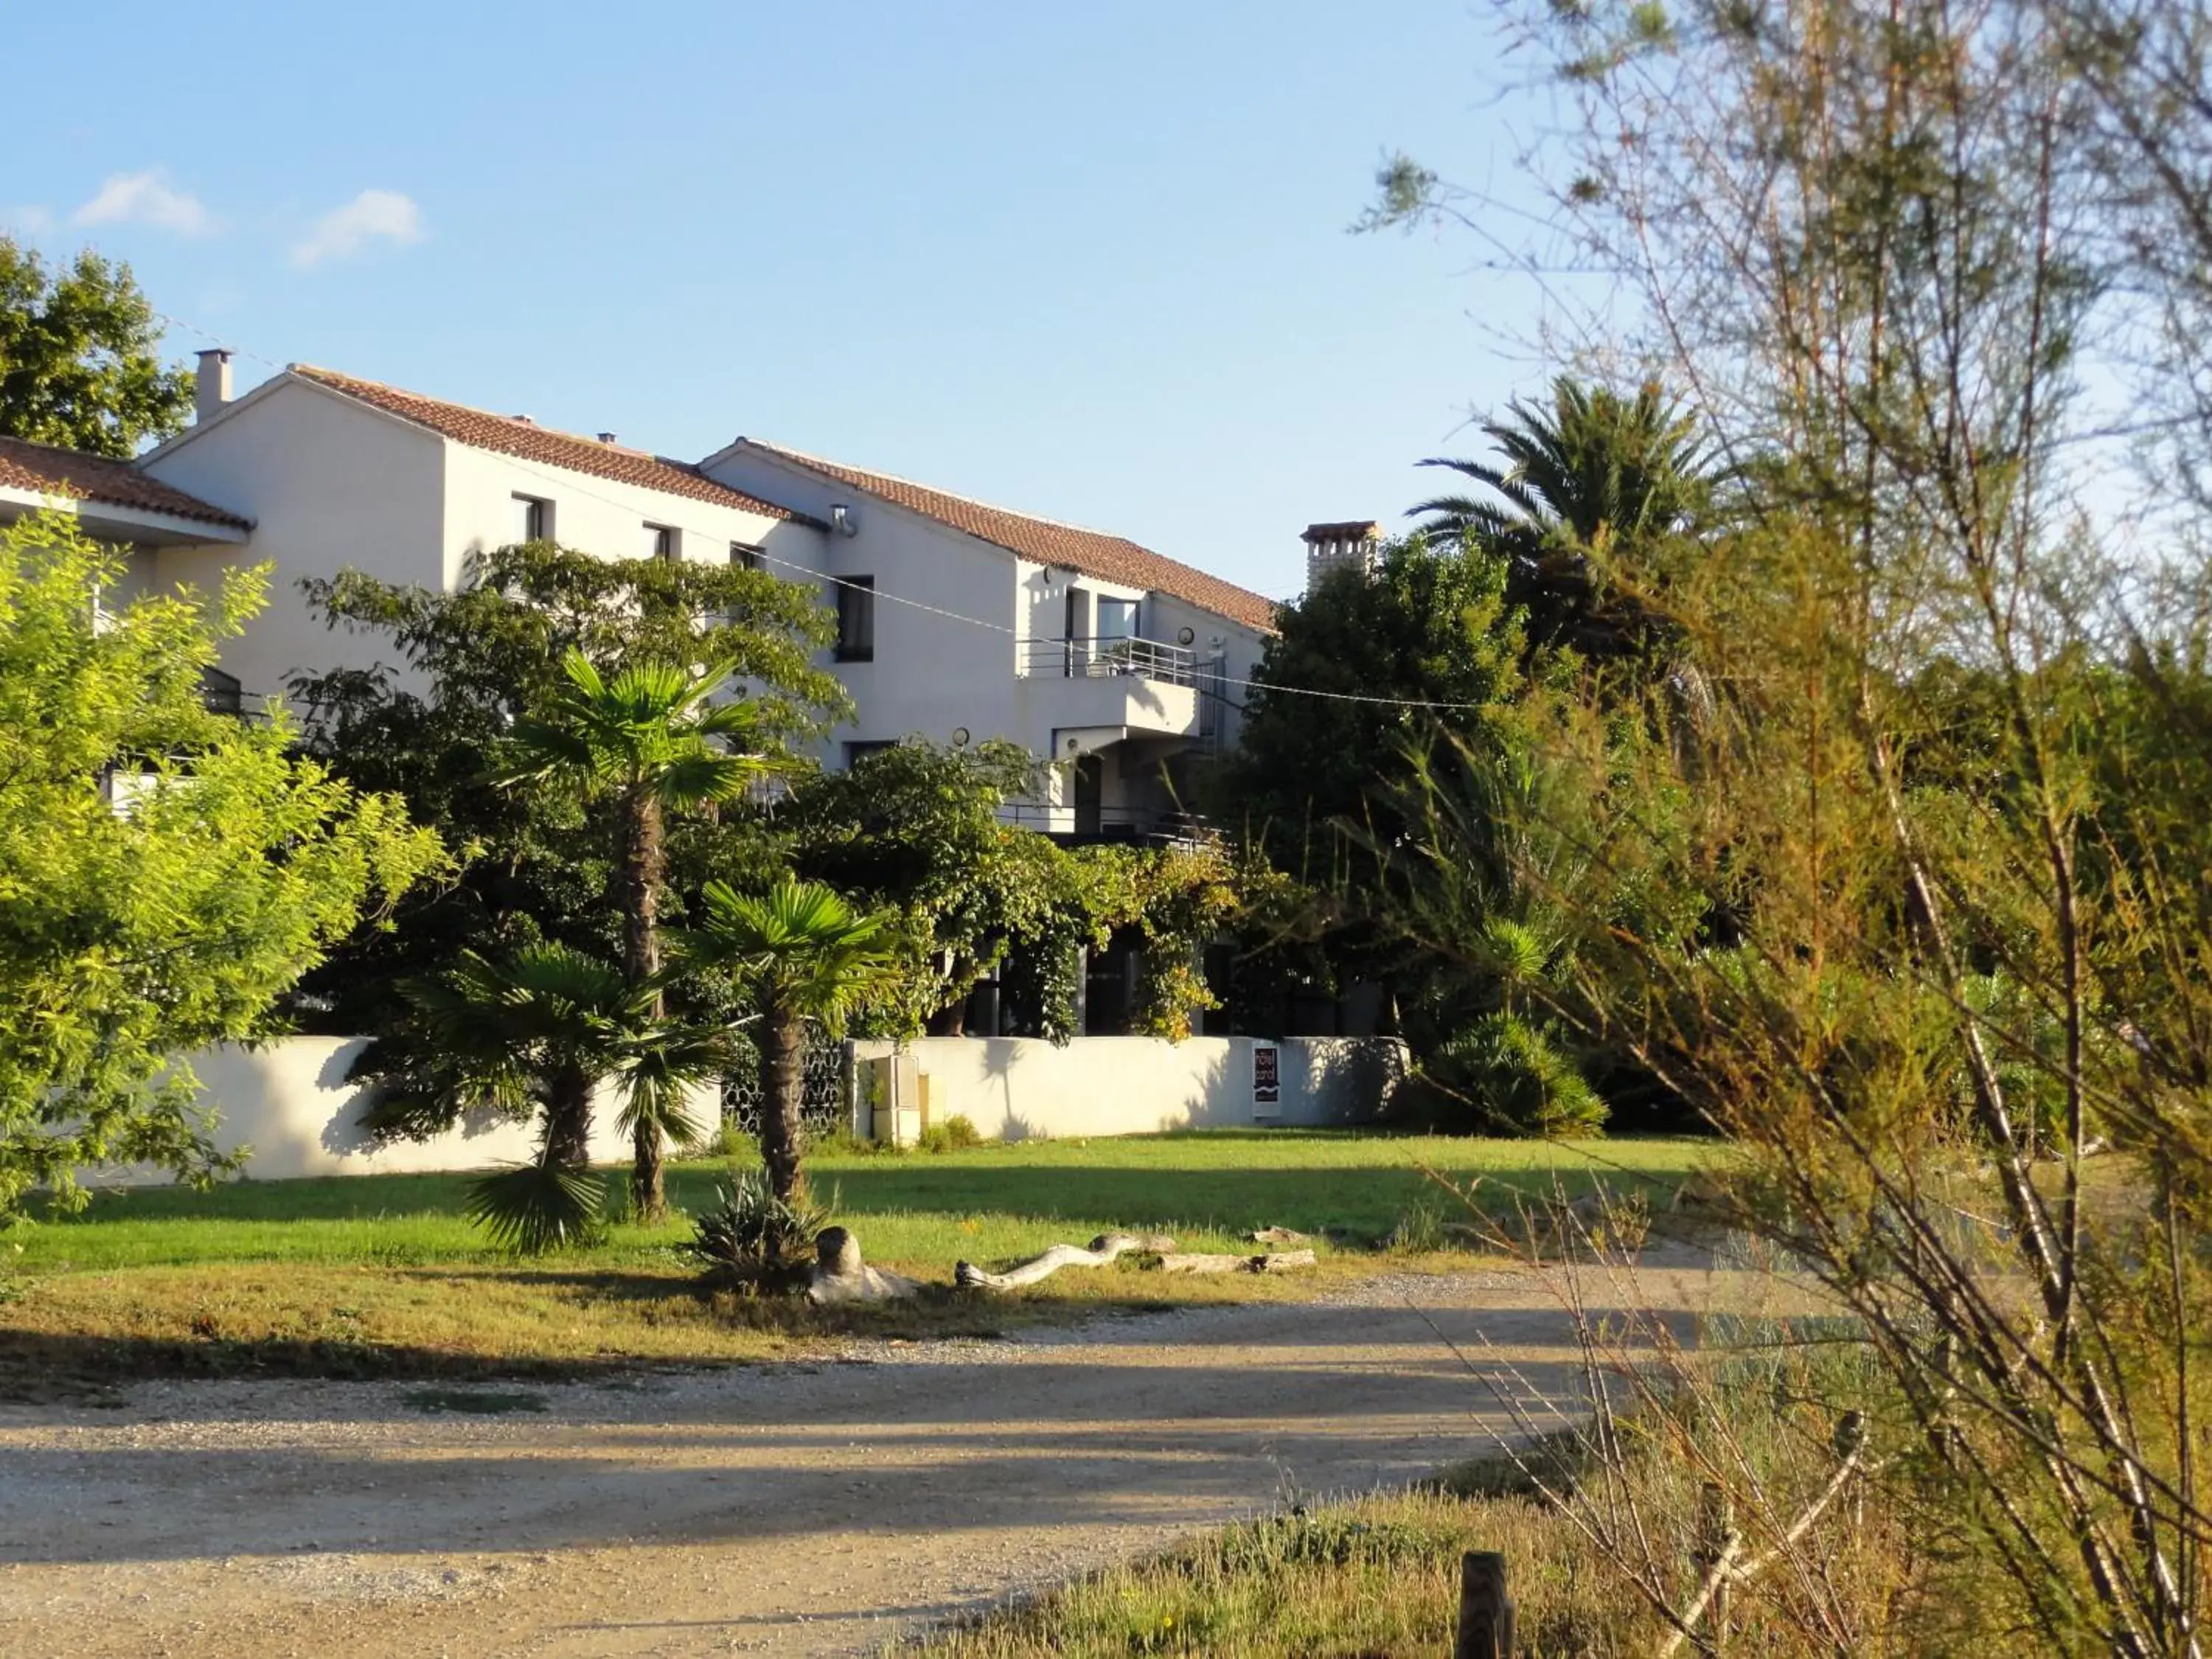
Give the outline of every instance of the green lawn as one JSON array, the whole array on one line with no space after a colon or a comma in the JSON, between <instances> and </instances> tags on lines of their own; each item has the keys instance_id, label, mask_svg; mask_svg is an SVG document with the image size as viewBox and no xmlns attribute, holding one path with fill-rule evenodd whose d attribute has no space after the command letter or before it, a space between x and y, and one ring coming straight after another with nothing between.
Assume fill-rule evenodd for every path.
<instances>
[{"instance_id":1,"label":"green lawn","mask_svg":"<svg viewBox=\"0 0 2212 1659\"><path fill-rule=\"evenodd\" d=\"M1629 1139L1547 1144L1327 1132L1253 1131L988 1146L941 1154L824 1152L809 1160L810 1178L874 1261L945 1286L958 1258L992 1265L1115 1228L1171 1232L1185 1249L1227 1250L1263 1224L1334 1235L1317 1267L1302 1274L1169 1277L1133 1266L1066 1273L1007 1297L938 1292L917 1304L819 1312L791 1302L701 1297L690 1263L674 1247L689 1225L617 1225L603 1244L525 1261L491 1249L460 1213L468 1175L394 1176L228 1183L203 1194L168 1187L100 1192L81 1214L48 1218L13 1236L13 1267L0 1259L0 1395L141 1375L276 1370L333 1375L525 1375L648 1363L730 1363L795 1352L835 1333L983 1334L1026 1321L1175 1302L1294 1297L1374 1269L1379 1243L1417 1206L1449 1214L1451 1201L1422 1172L1540 1193L1554 1184L1668 1187L1714 1154L1711 1141ZM690 1162L671 1170L670 1196L678 1211L706 1206L728 1164Z\"/></svg>"},{"instance_id":2,"label":"green lawn","mask_svg":"<svg viewBox=\"0 0 2212 1659\"><path fill-rule=\"evenodd\" d=\"M1229 1249L1236 1235L1267 1224L1379 1240L1415 1203L1450 1204L1421 1171L1548 1192L1555 1178L1577 1191L1599 1176L1625 1187L1674 1182L1712 1153L1713 1142L1686 1139L1620 1139L1547 1142L1268 1129L991 1145L943 1154L822 1154L808 1161L817 1196L836 1195L839 1218L858 1232L871 1259L948 1268L954 1258L998 1259L1117 1227L1170 1231L1193 1249ZM460 1214L466 1174L232 1182L204 1193L169 1187L101 1191L83 1213L52 1219L21 1236L21 1268L33 1272L255 1261L400 1266L502 1260ZM720 1161L673 1165L668 1188L676 1210L704 1207L731 1166ZM661 1252L684 1228L618 1227L597 1257Z\"/></svg>"}]
</instances>

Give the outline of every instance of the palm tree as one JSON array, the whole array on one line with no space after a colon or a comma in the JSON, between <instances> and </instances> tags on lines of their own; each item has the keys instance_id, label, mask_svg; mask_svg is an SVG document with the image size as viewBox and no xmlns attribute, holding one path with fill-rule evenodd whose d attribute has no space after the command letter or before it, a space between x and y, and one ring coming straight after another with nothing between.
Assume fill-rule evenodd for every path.
<instances>
[{"instance_id":1,"label":"palm tree","mask_svg":"<svg viewBox=\"0 0 2212 1659\"><path fill-rule=\"evenodd\" d=\"M489 1107L511 1112L536 1109L542 1116L540 1158L483 1179L471 1193L471 1212L505 1240L536 1250L567 1241L597 1218L599 1193L587 1176L593 1091L611 1083L623 1103L618 1127L634 1133L644 1123L681 1144L696 1144L702 1131L684 1109L689 1087L718 1074L728 1055L721 1033L672 1025L659 1013L659 983L636 984L616 965L563 945L542 942L496 962L471 951L447 975L404 988L420 1015L417 1032L422 1063L386 1085L387 1094L432 1097L439 1109ZM386 1102L383 1110L405 1110L404 1098Z\"/></svg>"},{"instance_id":2,"label":"palm tree","mask_svg":"<svg viewBox=\"0 0 2212 1659\"><path fill-rule=\"evenodd\" d=\"M1591 656L1616 656L1638 648L1650 630L1650 614L1632 599L1602 593L1592 568L1620 560L1643 566L1667 539L1705 528L1712 518L1718 481L1693 417L1649 381L1632 398L1562 377L1554 382L1550 409L1511 401L1507 416L1481 428L1503 453L1503 464L1431 457L1420 465L1448 468L1485 487L1491 496L1456 494L1435 496L1408 509L1429 534L1471 539L1508 560L1507 603L1527 609L1530 645L1569 644Z\"/></svg>"},{"instance_id":3,"label":"palm tree","mask_svg":"<svg viewBox=\"0 0 2212 1659\"><path fill-rule=\"evenodd\" d=\"M773 1191L781 1200L795 1201L802 1194L800 1122L805 1029L811 1020L838 1033L853 1016L888 993L898 970L902 953L890 932L890 911L859 912L826 885L786 878L763 896L742 896L719 880L704 885L700 924L686 942L686 954L701 965L728 972L760 1014L757 1037L763 1098L761 1149Z\"/></svg>"},{"instance_id":4,"label":"palm tree","mask_svg":"<svg viewBox=\"0 0 2212 1659\"><path fill-rule=\"evenodd\" d=\"M633 988L653 987L652 1012L660 1013L659 898L665 866L665 815L731 798L773 766L767 757L732 749L729 742L754 735L757 711L744 701L714 701L734 669L726 663L695 675L672 664L633 665L608 679L573 647L562 663L565 681L539 714L517 722L508 735L506 763L496 774L503 782L546 779L571 787L583 800L612 800L617 820L617 899L623 918L623 968ZM649 1113L635 1120L633 1188L639 1212L651 1219L665 1214L663 1126Z\"/></svg>"}]
</instances>

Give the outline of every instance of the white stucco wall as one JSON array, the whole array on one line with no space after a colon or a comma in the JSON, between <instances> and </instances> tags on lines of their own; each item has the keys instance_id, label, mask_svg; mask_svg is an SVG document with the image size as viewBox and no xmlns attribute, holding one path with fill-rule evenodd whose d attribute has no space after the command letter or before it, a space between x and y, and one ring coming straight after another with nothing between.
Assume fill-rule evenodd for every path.
<instances>
[{"instance_id":1,"label":"white stucco wall","mask_svg":"<svg viewBox=\"0 0 2212 1659\"><path fill-rule=\"evenodd\" d=\"M344 1081L349 1068L367 1043L361 1038L296 1036L252 1048L225 1045L190 1055L188 1064L203 1087L202 1101L220 1113L215 1139L225 1152L252 1147L246 1174L255 1179L471 1170L529 1160L537 1152L532 1127L502 1119L480 1118L435 1139L374 1145L358 1125L366 1093ZM614 1111L603 1103L594 1115L592 1149L595 1163L625 1164L632 1154L628 1139L613 1131ZM167 1182L163 1172L140 1170L102 1176L117 1185Z\"/></svg>"},{"instance_id":2,"label":"white stucco wall","mask_svg":"<svg viewBox=\"0 0 2212 1659\"><path fill-rule=\"evenodd\" d=\"M839 764L845 741L888 741L915 732L942 742L963 727L975 739L1005 737L1046 760L1066 762L1069 735L1126 730L1138 741L1196 737L1200 725L1196 693L1139 678L1070 680L1048 671L1024 674L1036 645L1065 638L1070 586L1079 593L1079 636L1096 634L1097 601L1103 597L1137 600L1142 636L1170 644L1188 625L1200 659L1218 645L1229 675L1247 679L1261 650L1261 634L1171 597L1025 559L757 448L737 447L704 463L709 477L825 520L844 506L857 533L825 538L824 562L830 574L873 576L878 586L875 659L870 664L830 664L854 694L860 718L835 733L825 759ZM1156 796L1157 745L1107 751L1103 794L1107 811ZM1048 795L1057 811L1051 827L1073 828L1064 779ZM1224 736L1233 742L1237 714L1231 708Z\"/></svg>"},{"instance_id":3,"label":"white stucco wall","mask_svg":"<svg viewBox=\"0 0 2212 1659\"><path fill-rule=\"evenodd\" d=\"M1230 682L1224 688L1222 740L1224 748L1234 745L1242 723L1241 708L1249 700L1249 686L1233 683L1250 680L1262 653L1266 635L1256 629L1229 620L1169 595L1153 595L1146 625L1152 637L1169 642L1177 641L1181 629L1188 626L1194 635L1192 648L1202 664L1218 652L1222 659L1222 672Z\"/></svg>"},{"instance_id":4,"label":"white stucco wall","mask_svg":"<svg viewBox=\"0 0 2212 1659\"><path fill-rule=\"evenodd\" d=\"M1148 1037L1085 1037L1060 1048L1038 1039L922 1038L908 1045L931 1080L933 1118L964 1115L988 1138L1011 1139L1121 1135L1188 1128L1346 1124L1371 1118L1384 1089L1406 1069L1403 1047L1391 1040L1192 1038L1178 1045ZM344 1080L366 1039L300 1036L252 1048L223 1045L188 1057L206 1103L220 1114L215 1139L224 1151L251 1147L246 1174L252 1179L470 1170L531 1159L538 1149L532 1125L481 1117L432 1140L374 1144L359 1125L367 1092ZM632 1153L628 1138L615 1132L616 1103L603 1098L595 1109L591 1156L598 1164L626 1165ZM1279 1052L1279 1100L1271 1106L1255 1100L1255 1049L1272 1046ZM158 1170L103 1173L108 1184L150 1184L169 1179ZM710 1126L719 1118L716 1091L696 1091L692 1114ZM892 1052L888 1041L853 1043L856 1061Z\"/></svg>"},{"instance_id":5,"label":"white stucco wall","mask_svg":"<svg viewBox=\"0 0 2212 1659\"><path fill-rule=\"evenodd\" d=\"M1382 1039L1194 1037L1177 1044L1151 1037L1080 1037L1060 1048L1042 1039L931 1037L908 1043L930 1085L932 1118L963 1115L987 1138L1012 1139L1122 1135L1190 1128L1320 1126L1355 1122L1373 1115L1385 1080L1404 1073L1403 1045ZM1255 1100L1255 1051L1266 1046L1279 1051L1279 1100L1270 1105ZM887 1041L855 1043L856 1060L889 1054L896 1046Z\"/></svg>"},{"instance_id":6,"label":"white stucco wall","mask_svg":"<svg viewBox=\"0 0 2212 1659\"><path fill-rule=\"evenodd\" d=\"M828 653L822 660L854 694L859 718L831 733L824 759L841 765L845 743L888 741L916 733L941 743L964 727L973 741L1005 737L1041 753L1046 738L1030 729L1016 703L1017 629L1027 626L1015 556L922 517L748 450L710 460L704 469L719 481L827 522L839 505L847 507L856 533L823 538L821 568L831 577L873 577L879 592L874 609L874 652L872 662L838 662ZM823 602L835 608L835 590L824 584Z\"/></svg>"},{"instance_id":7,"label":"white stucco wall","mask_svg":"<svg viewBox=\"0 0 2212 1659\"><path fill-rule=\"evenodd\" d=\"M443 582L457 586L469 557L514 541L517 494L550 501L553 508L552 538L564 546L611 558L641 557L648 552L644 527L648 523L671 526L679 532L679 554L687 562L726 565L733 542L763 548L793 562L800 543L818 549L822 532L776 517L447 442L445 466L446 508L442 536Z\"/></svg>"},{"instance_id":8,"label":"white stucco wall","mask_svg":"<svg viewBox=\"0 0 2212 1659\"><path fill-rule=\"evenodd\" d=\"M267 608L222 652L222 663L252 696L278 695L295 674L391 660L386 636L330 631L310 613L296 585L301 576L330 576L350 566L387 580L437 586L443 580L442 486L446 442L434 434L307 385L287 380L204 428L189 432L153 453L143 464L149 475L255 522L244 546L161 549L154 569L158 584L185 582L212 591L227 566L273 563Z\"/></svg>"},{"instance_id":9,"label":"white stucco wall","mask_svg":"<svg viewBox=\"0 0 2212 1659\"><path fill-rule=\"evenodd\" d=\"M1170 643L1188 626L1200 659L1219 641L1231 676L1249 678L1261 635L1177 599L1038 564L750 447L711 458L705 470L723 483L825 521L842 505L858 529L850 538L725 505L505 456L453 442L313 383L283 379L253 392L146 459L150 474L256 521L244 547L161 548L151 560L151 582L213 585L227 565L268 562L275 566L270 606L222 659L251 694L272 695L295 674L389 659L388 641L327 631L307 611L296 582L356 567L386 580L450 588L471 556L514 538L518 494L550 501L556 540L613 557L642 552L647 523L675 527L686 560L725 562L733 543L761 547L777 576L873 576L878 587L872 662L823 661L854 694L859 718L828 735L821 757L839 765L848 742L888 741L915 732L941 742L964 728L974 740L1006 737L1042 757L1065 760L1063 733L1085 729L1163 738L1196 735L1196 699L1189 690L1137 679L1085 681L1018 672L1028 641L1062 637L1071 581L1084 596L1084 632L1093 631L1099 596L1137 599L1143 635ZM1155 755L1118 754L1106 769L1108 807L1152 792ZM824 582L822 602L834 610L835 590Z\"/></svg>"}]
</instances>

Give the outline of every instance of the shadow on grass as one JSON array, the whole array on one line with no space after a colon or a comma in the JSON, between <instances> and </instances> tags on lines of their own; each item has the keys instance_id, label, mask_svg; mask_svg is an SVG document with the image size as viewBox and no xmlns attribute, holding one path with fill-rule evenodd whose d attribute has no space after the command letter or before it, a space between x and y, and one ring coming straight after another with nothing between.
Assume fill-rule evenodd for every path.
<instances>
[{"instance_id":1,"label":"shadow on grass","mask_svg":"<svg viewBox=\"0 0 2212 1659\"><path fill-rule=\"evenodd\" d=\"M141 1380L306 1377L336 1380L515 1378L574 1379L635 1370L641 1362L623 1355L562 1359L474 1354L450 1349L333 1339L270 1337L258 1339L120 1337L9 1330L0 1334L0 1401L122 1404L116 1389Z\"/></svg>"},{"instance_id":2,"label":"shadow on grass","mask_svg":"<svg viewBox=\"0 0 2212 1659\"><path fill-rule=\"evenodd\" d=\"M489 1353L453 1346L356 1337L225 1331L214 1327L176 1335L115 1335L0 1328L0 1401L104 1403L121 1385L151 1379L314 1378L333 1380L588 1380L659 1370L711 1370L741 1365L818 1363L827 1356L804 1345L846 1340L887 1341L1001 1339L1011 1328L1157 1310L1164 1304L1142 1296L1072 1304L1009 1300L933 1286L909 1302L818 1307L800 1297L706 1291L679 1281L635 1275L544 1271L523 1275L553 1291L584 1291L585 1298L678 1304L675 1317L722 1334L737 1329L801 1345L797 1352L748 1355L627 1346L618 1328L608 1331L609 1346L592 1354ZM425 1281L514 1279L516 1273L465 1270L405 1272L398 1276Z\"/></svg>"},{"instance_id":3,"label":"shadow on grass","mask_svg":"<svg viewBox=\"0 0 2212 1659\"><path fill-rule=\"evenodd\" d=\"M1060 1161L1067 1149L1049 1142L1050 1161L1040 1162L1022 1149L994 1146L945 1157L916 1154L826 1159L815 1180L840 1192L843 1211L854 1214L943 1210L1049 1219L1105 1220L1126 1226L1209 1224L1231 1231L1269 1224L1315 1231L1333 1224L1380 1234L1414 1198L1435 1190L1413 1164L1340 1164L1254 1168L1206 1163L1177 1168L1170 1146L1159 1145L1160 1162L1130 1160L1131 1148L1156 1145L1141 1139L1100 1143L1099 1162ZM167 1187L103 1190L81 1214L43 1217L58 1231L109 1223L198 1219L265 1223L366 1223L460 1215L474 1173L380 1175L226 1183L208 1193ZM1670 1188L1681 1179L1679 1170L1644 1173L1636 1168L1637 1141L1609 1143L1619 1164L1581 1167L1510 1166L1480 1172L1486 1185L1543 1194L1558 1180L1573 1195L1599 1179L1622 1188ZM1176 1139L1198 1147L1342 1143L1345 1131L1226 1129ZM668 1172L670 1200L679 1212L707 1206L729 1172L715 1164L672 1164ZM1369 1133L1357 1138L1422 1145L1424 1137ZM1479 1173L1441 1160L1457 1181Z\"/></svg>"},{"instance_id":4,"label":"shadow on grass","mask_svg":"<svg viewBox=\"0 0 2212 1659\"><path fill-rule=\"evenodd\" d=\"M1370 1240L1384 1237L1416 1203L1442 1208L1453 1201L1419 1170L1410 1168L1342 1170L1153 1170L1122 1167L1067 1167L992 1170L982 1166L889 1161L839 1169L833 1176L841 1215L849 1218L920 1212L1098 1224L1153 1230L1196 1229L1234 1235L1271 1225ZM1509 1192L1536 1199L1550 1194L1556 1181L1571 1198L1601 1181L1616 1191L1670 1192L1674 1182L1607 1171L1527 1170L1484 1176L1480 1190L1487 1201L1504 1203Z\"/></svg>"}]
</instances>

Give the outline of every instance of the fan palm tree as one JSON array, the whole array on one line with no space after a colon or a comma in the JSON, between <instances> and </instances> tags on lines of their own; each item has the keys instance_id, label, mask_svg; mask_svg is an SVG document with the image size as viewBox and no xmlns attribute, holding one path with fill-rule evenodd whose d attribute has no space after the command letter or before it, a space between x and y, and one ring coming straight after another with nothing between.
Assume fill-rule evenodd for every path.
<instances>
[{"instance_id":1,"label":"fan palm tree","mask_svg":"<svg viewBox=\"0 0 2212 1659\"><path fill-rule=\"evenodd\" d=\"M616 965L562 944L530 945L496 962L471 951L450 973L404 988L418 1012L422 1066L386 1086L387 1091L435 1096L441 1105L539 1112L542 1121L539 1159L485 1178L471 1191L471 1212L505 1241L537 1250L569 1240L599 1215L599 1190L587 1176L593 1092L612 1084L623 1103L618 1127L635 1133L642 1123L681 1144L696 1144L702 1132L684 1105L689 1088L718 1074L728 1058L721 1033L672 1024L659 1015L658 983L636 984Z\"/></svg>"},{"instance_id":2,"label":"fan palm tree","mask_svg":"<svg viewBox=\"0 0 2212 1659\"><path fill-rule=\"evenodd\" d=\"M1484 487L1490 495L1449 494L1431 498L1408 509L1429 534L1472 539L1508 561L1507 602L1527 610L1530 645L1569 644L1591 656L1613 656L1636 649L1650 629L1650 614L1631 599L1602 593L1591 566L1624 560L1640 565L1668 538L1705 528L1713 514L1718 481L1693 416L1648 381L1632 398L1563 377L1555 381L1549 409L1513 401L1506 416L1480 428L1503 454L1502 463L1431 457L1419 465L1448 468Z\"/></svg>"},{"instance_id":3,"label":"fan palm tree","mask_svg":"<svg viewBox=\"0 0 2212 1659\"><path fill-rule=\"evenodd\" d=\"M659 895L665 867L665 819L669 813L732 799L775 765L768 757L731 746L755 735L757 712L747 702L714 700L734 669L726 663L696 675L674 664L648 663L629 666L608 679L580 652L572 648L562 663L565 683L539 712L511 728L498 777L504 782L546 780L573 788L581 799L612 801L617 822L617 899L623 919L623 968L633 988L653 987L652 1010L659 1014ZM656 1117L647 1113L636 1118L633 1185L637 1209L648 1218L665 1214L663 1164L665 1131Z\"/></svg>"},{"instance_id":4,"label":"fan palm tree","mask_svg":"<svg viewBox=\"0 0 2212 1659\"><path fill-rule=\"evenodd\" d=\"M853 1016L890 993L902 957L888 911L859 912L826 885L786 878L764 896L742 896L719 880L705 884L699 926L688 938L684 951L696 963L728 973L760 1014L755 1037L763 1097L760 1149L776 1198L793 1202L802 1194L800 1118L805 1029L811 1021L838 1033Z\"/></svg>"}]
</instances>

